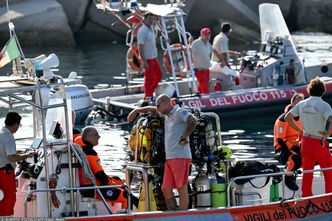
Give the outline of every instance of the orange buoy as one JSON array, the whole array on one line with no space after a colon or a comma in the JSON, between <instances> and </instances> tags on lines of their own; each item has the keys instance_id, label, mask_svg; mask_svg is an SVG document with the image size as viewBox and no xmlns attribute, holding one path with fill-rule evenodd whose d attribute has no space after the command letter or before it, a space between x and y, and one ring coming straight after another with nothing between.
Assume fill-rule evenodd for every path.
<instances>
[{"instance_id":1,"label":"orange buoy","mask_svg":"<svg viewBox=\"0 0 332 221\"><path fill-rule=\"evenodd\" d=\"M138 46L137 45L133 45L128 49L127 54L127 63L131 69L135 71L135 72L142 73L144 69L144 67L143 62L139 56L138 50Z\"/></svg>"},{"instance_id":2,"label":"orange buoy","mask_svg":"<svg viewBox=\"0 0 332 221\"><path fill-rule=\"evenodd\" d=\"M174 67L174 71L177 72L176 76L179 77L186 77L187 72L186 71L188 68L189 64L188 57L186 49L186 47L178 43L170 46L171 50L172 58ZM165 51L163 57L163 62L166 69L169 74L173 73L172 72L171 65L167 51ZM186 65L184 64L187 64L187 66Z\"/></svg>"}]
</instances>

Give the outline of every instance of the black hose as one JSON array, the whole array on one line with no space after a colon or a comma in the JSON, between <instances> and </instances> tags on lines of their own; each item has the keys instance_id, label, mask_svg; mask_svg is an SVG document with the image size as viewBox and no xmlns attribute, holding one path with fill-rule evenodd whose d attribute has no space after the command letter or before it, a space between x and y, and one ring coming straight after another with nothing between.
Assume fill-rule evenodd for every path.
<instances>
[{"instance_id":1,"label":"black hose","mask_svg":"<svg viewBox=\"0 0 332 221\"><path fill-rule=\"evenodd\" d=\"M109 111L102 107L98 106L97 105L95 109L96 111L100 111L104 113L106 114L104 115L106 115L113 118L120 119L126 119L127 115L125 114L117 115L114 113Z\"/></svg>"}]
</instances>

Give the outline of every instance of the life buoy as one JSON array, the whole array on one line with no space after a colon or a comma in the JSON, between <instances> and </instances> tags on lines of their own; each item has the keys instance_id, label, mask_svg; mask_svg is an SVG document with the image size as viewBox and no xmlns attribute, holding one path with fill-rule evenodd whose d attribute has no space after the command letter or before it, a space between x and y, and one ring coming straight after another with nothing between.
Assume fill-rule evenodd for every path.
<instances>
[{"instance_id":1,"label":"life buoy","mask_svg":"<svg viewBox=\"0 0 332 221\"><path fill-rule=\"evenodd\" d=\"M138 46L136 45L134 45L130 47L127 52L127 63L131 69L135 71L135 72L142 73L144 69L143 61L140 59L138 51Z\"/></svg>"},{"instance_id":2,"label":"life buoy","mask_svg":"<svg viewBox=\"0 0 332 221\"><path fill-rule=\"evenodd\" d=\"M187 51L185 46L182 45L178 43L170 46L171 51L172 50L172 56L174 68L175 72L177 72L177 77L186 77L187 72L186 71L188 68L189 64ZM169 74L171 74L172 73L171 66L168 53L165 50L163 57L163 62L166 69ZM186 59L186 63L188 66L185 66L185 62L184 59ZM182 50L184 53L185 58L183 58L183 55ZM171 49L179 49L177 50L173 50Z\"/></svg>"}]
</instances>

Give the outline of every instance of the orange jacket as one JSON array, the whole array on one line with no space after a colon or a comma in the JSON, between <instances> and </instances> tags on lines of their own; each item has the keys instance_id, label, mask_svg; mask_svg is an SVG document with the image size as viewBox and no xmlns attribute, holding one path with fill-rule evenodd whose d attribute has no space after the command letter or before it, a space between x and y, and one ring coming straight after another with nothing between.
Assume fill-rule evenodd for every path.
<instances>
[{"instance_id":1,"label":"orange jacket","mask_svg":"<svg viewBox=\"0 0 332 221\"><path fill-rule=\"evenodd\" d=\"M278 142L278 138L281 138L286 144L289 150L299 139L300 132L294 129L285 121L285 117L286 113L283 113L283 114L279 116L274 125L274 146L276 150L278 150L282 147L279 145L282 145ZM299 119L294 121L300 128L302 128L300 120Z\"/></svg>"},{"instance_id":2,"label":"orange jacket","mask_svg":"<svg viewBox=\"0 0 332 221\"><path fill-rule=\"evenodd\" d=\"M90 151L84 142L83 143L82 136L77 136L74 141L74 142L82 147L87 159L92 172L95 176L99 172L104 172L100 159L98 155L91 147ZM89 178L85 178L82 168L79 168L79 179L81 186L93 185ZM108 181L107 185L122 185L124 184L121 179L120 179L116 177L108 177ZM96 185L101 187L102 183L97 179L96 180Z\"/></svg>"},{"instance_id":3,"label":"orange jacket","mask_svg":"<svg viewBox=\"0 0 332 221\"><path fill-rule=\"evenodd\" d=\"M121 179L117 177L110 177L106 175L101 164L100 158L93 148L92 144L85 143L82 138L82 135L75 138L74 142L80 145L86 155L87 160L90 166L91 170L94 175L96 179L96 186L107 185L111 186L114 185L124 185ZM116 187L115 188L105 189L101 190L102 194L108 201L113 202L118 202L122 203L122 209L127 208L127 194L125 189ZM86 178L83 172L83 168L79 168L79 176L80 186L92 186L93 184L90 179ZM95 196L97 199L101 199L99 193ZM90 195L91 191L86 196L91 197L95 194ZM110 196L109 193L113 193Z\"/></svg>"},{"instance_id":4,"label":"orange jacket","mask_svg":"<svg viewBox=\"0 0 332 221\"><path fill-rule=\"evenodd\" d=\"M102 171L103 171L103 167L101 166L101 162L99 157L97 153L91 148L91 149L92 150L87 152L85 148L88 148L82 139L82 136L77 136L74 141L74 142L82 147L84 152L85 152L86 156L88 162L90 167L93 174L96 175L97 172ZM82 168L79 168L79 179L81 186L92 185L92 183L90 180L90 179L84 177L83 170ZM97 178L96 180L96 185L99 186L102 184L100 182Z\"/></svg>"}]
</instances>

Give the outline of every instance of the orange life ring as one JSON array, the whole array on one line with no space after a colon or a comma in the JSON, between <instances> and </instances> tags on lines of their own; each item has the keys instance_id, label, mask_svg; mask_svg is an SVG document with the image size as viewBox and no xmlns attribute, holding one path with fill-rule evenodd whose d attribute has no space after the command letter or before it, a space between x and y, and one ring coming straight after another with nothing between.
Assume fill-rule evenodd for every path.
<instances>
[{"instance_id":1,"label":"orange life ring","mask_svg":"<svg viewBox=\"0 0 332 221\"><path fill-rule=\"evenodd\" d=\"M137 45L134 45L130 47L127 52L127 63L131 69L135 71L135 72L142 73L144 69L143 61L141 60L139 56L138 49Z\"/></svg>"},{"instance_id":2,"label":"orange life ring","mask_svg":"<svg viewBox=\"0 0 332 221\"><path fill-rule=\"evenodd\" d=\"M184 64L184 60L182 50L184 53L187 65L189 66L189 64L187 52L186 47L178 43L170 46L171 49L177 49L179 50L172 51L172 56L174 67L175 72L178 72L177 77L186 77L187 71L186 73L186 69L189 69L189 67L185 67ZM165 51L163 57L163 62L166 69L169 74L171 74L172 73L171 66L169 59L169 55L168 55L167 51ZM181 64L182 62L182 66Z\"/></svg>"}]
</instances>

